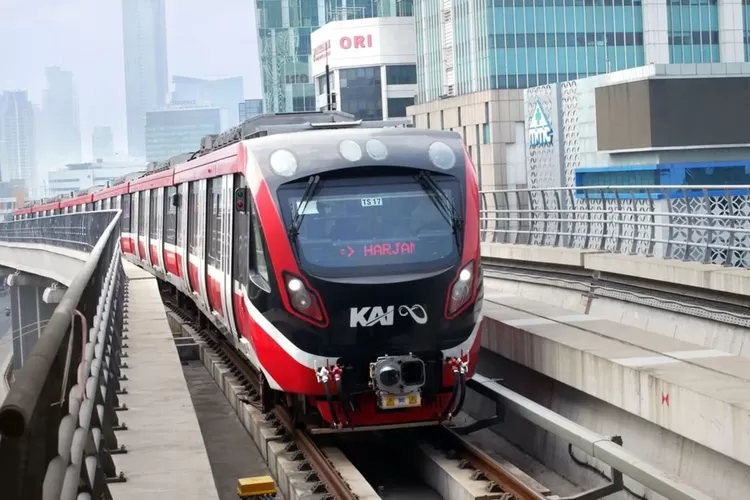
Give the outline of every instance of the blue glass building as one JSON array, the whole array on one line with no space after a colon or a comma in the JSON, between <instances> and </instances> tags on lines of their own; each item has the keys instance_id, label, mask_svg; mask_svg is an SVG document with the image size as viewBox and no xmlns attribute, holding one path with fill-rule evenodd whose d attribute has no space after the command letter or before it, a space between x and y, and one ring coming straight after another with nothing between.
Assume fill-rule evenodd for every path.
<instances>
[{"instance_id":1,"label":"blue glass building","mask_svg":"<svg viewBox=\"0 0 750 500\"><path fill-rule=\"evenodd\" d=\"M701 63L750 61L750 0L738 2L711 0L417 0L414 6L418 44L418 102L492 89L524 88L564 81L656 63ZM741 31L730 25L738 19L744 20Z\"/></svg>"}]
</instances>

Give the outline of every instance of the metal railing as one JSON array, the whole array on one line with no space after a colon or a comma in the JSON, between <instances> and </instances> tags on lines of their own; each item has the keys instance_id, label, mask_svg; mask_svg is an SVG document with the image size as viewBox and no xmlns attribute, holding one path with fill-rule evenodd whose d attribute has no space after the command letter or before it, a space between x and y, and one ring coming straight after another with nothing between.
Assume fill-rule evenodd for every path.
<instances>
[{"instance_id":1,"label":"metal railing","mask_svg":"<svg viewBox=\"0 0 750 500\"><path fill-rule=\"evenodd\" d=\"M481 228L483 241L490 242L587 249L744 268L750 268L750 186L712 186L594 186L588 187L496 190L481 192Z\"/></svg>"},{"instance_id":2,"label":"metal railing","mask_svg":"<svg viewBox=\"0 0 750 500\"><path fill-rule=\"evenodd\" d=\"M102 211L73 213L8 222L0 222L0 242L6 242L22 244L43 244L87 252L91 251L98 242L101 236L112 221L118 210L106 210Z\"/></svg>"},{"instance_id":3,"label":"metal railing","mask_svg":"<svg viewBox=\"0 0 750 500\"><path fill-rule=\"evenodd\" d=\"M109 498L107 482L120 480L111 455L120 451L114 431L120 428L116 412L119 408L120 357L124 300L123 273L119 240L119 211L71 214L0 224L0 241L15 237L16 242L39 240L46 222L60 231L52 237L62 241L58 246L73 247L75 234L66 228L78 227L81 220L101 225L108 218L108 223L102 231L90 226L87 232L78 233L80 249L90 244L93 233L99 235L82 270L70 286L45 327L42 335L14 381L0 411L0 488L2 499L13 500ZM27 230L27 240L21 240L19 234ZM3 224L19 225L11 229Z\"/></svg>"}]
</instances>

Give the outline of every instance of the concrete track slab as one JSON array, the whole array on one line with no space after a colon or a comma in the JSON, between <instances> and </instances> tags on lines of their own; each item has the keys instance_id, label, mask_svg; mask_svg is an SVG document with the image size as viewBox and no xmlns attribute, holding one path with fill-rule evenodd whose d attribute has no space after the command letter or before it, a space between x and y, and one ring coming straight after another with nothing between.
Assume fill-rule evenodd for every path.
<instances>
[{"instance_id":1,"label":"concrete track slab","mask_svg":"<svg viewBox=\"0 0 750 500\"><path fill-rule=\"evenodd\" d=\"M585 319L572 311L541 302L519 297L509 297L507 293L493 293L492 280L486 280L485 307L486 321L481 345L503 356L741 462L750 466L750 362L746 359L617 323L596 318Z\"/></svg>"},{"instance_id":2,"label":"concrete track slab","mask_svg":"<svg viewBox=\"0 0 750 500\"><path fill-rule=\"evenodd\" d=\"M128 406L128 411L119 413L120 419L127 424L129 430L118 432L119 442L127 447L128 453L114 456L117 468L125 473L128 482L109 484L114 498L145 500L155 499L210 500L219 498L200 427L169 327L155 278L130 263L122 261L128 280L129 299L127 324L128 330L128 357L123 359L130 367L123 372L129 377L124 384L129 393L120 397L120 402Z\"/></svg>"}]
</instances>

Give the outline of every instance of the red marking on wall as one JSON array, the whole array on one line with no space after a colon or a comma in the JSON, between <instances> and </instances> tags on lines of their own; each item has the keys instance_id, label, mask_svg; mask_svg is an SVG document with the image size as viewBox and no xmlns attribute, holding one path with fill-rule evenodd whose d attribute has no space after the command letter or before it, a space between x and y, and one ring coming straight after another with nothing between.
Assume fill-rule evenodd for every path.
<instances>
[{"instance_id":1,"label":"red marking on wall","mask_svg":"<svg viewBox=\"0 0 750 500\"><path fill-rule=\"evenodd\" d=\"M662 404L666 404L668 406L670 405L669 398L669 394L662 394L661 398L661 402Z\"/></svg>"}]
</instances>

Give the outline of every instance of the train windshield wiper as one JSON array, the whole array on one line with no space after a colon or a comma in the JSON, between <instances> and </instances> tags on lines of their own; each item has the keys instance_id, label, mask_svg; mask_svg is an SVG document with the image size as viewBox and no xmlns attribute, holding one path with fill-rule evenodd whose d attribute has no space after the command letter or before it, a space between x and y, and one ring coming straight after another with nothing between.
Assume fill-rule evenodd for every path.
<instances>
[{"instance_id":1,"label":"train windshield wiper","mask_svg":"<svg viewBox=\"0 0 750 500\"><path fill-rule=\"evenodd\" d=\"M294 211L292 216L292 220L287 230L289 235L294 241L296 246L296 238L298 235L308 205L316 193L320 185L320 178L319 174L314 176L310 177L302 194L300 201Z\"/></svg>"},{"instance_id":2,"label":"train windshield wiper","mask_svg":"<svg viewBox=\"0 0 750 500\"><path fill-rule=\"evenodd\" d=\"M417 179L436 207L441 214L451 226L456 239L457 245L459 244L459 231L463 226L463 220L458 213L454 204L441 187L435 181L430 172L423 170L418 174Z\"/></svg>"}]
</instances>

